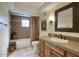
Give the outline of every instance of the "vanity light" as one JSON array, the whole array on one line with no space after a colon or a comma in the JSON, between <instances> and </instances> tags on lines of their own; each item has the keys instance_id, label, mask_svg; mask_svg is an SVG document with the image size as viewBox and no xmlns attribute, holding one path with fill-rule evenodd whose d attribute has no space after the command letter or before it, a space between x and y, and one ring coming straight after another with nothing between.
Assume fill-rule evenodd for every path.
<instances>
[{"instance_id":1,"label":"vanity light","mask_svg":"<svg viewBox=\"0 0 79 59\"><path fill-rule=\"evenodd\" d=\"M50 24L52 24L54 21L54 17L52 16L49 17Z\"/></svg>"}]
</instances>

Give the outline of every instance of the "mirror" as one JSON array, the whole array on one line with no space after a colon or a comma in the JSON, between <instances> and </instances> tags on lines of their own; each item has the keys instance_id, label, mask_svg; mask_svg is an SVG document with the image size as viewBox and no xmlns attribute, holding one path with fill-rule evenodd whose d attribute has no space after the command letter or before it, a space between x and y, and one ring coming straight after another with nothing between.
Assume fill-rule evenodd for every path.
<instances>
[{"instance_id":1,"label":"mirror","mask_svg":"<svg viewBox=\"0 0 79 59\"><path fill-rule=\"evenodd\" d=\"M57 27L60 28L73 28L73 8L69 8L65 10L58 13L58 23Z\"/></svg>"},{"instance_id":2,"label":"mirror","mask_svg":"<svg viewBox=\"0 0 79 59\"><path fill-rule=\"evenodd\" d=\"M74 2L72 3L71 3L55 11L55 31L68 32L74 32L79 33L79 3Z\"/></svg>"}]
</instances>

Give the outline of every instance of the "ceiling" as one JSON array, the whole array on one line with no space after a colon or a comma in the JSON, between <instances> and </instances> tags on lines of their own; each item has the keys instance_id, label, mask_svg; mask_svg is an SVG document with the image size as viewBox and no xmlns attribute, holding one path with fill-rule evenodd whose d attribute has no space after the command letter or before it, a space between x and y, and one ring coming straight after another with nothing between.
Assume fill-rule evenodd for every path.
<instances>
[{"instance_id":1,"label":"ceiling","mask_svg":"<svg viewBox=\"0 0 79 59\"><path fill-rule=\"evenodd\" d=\"M44 6L45 2L15 2L13 3L9 3L10 9L12 15L21 15L25 16L30 15L37 15L39 13L37 12L42 6L43 4ZM13 5L13 9L12 7ZM10 5L11 5L11 6L10 7Z\"/></svg>"},{"instance_id":2,"label":"ceiling","mask_svg":"<svg viewBox=\"0 0 79 59\"><path fill-rule=\"evenodd\" d=\"M33 10L37 11L45 2L16 2L15 4L15 8L28 10Z\"/></svg>"}]
</instances>

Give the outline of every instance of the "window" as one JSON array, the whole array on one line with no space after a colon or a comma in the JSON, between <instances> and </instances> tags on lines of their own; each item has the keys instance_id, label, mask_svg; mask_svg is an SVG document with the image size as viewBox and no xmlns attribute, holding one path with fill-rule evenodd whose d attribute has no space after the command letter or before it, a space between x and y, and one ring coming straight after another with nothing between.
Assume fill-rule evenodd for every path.
<instances>
[{"instance_id":1,"label":"window","mask_svg":"<svg viewBox=\"0 0 79 59\"><path fill-rule=\"evenodd\" d=\"M22 27L29 27L29 20L22 20Z\"/></svg>"}]
</instances>

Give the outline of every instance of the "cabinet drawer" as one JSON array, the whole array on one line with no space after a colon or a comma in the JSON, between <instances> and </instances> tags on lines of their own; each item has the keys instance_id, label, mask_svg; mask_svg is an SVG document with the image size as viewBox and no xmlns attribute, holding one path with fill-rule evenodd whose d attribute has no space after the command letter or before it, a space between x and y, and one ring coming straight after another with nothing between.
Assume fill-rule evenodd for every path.
<instances>
[{"instance_id":1,"label":"cabinet drawer","mask_svg":"<svg viewBox=\"0 0 79 59\"><path fill-rule=\"evenodd\" d=\"M50 51L46 49L44 51L44 57L50 57L51 55Z\"/></svg>"},{"instance_id":2,"label":"cabinet drawer","mask_svg":"<svg viewBox=\"0 0 79 59\"><path fill-rule=\"evenodd\" d=\"M44 57L42 52L41 54L40 52L39 56L42 57Z\"/></svg>"},{"instance_id":3,"label":"cabinet drawer","mask_svg":"<svg viewBox=\"0 0 79 59\"><path fill-rule=\"evenodd\" d=\"M64 56L64 50L56 46L52 45L50 45L51 50L55 51L61 55Z\"/></svg>"},{"instance_id":4,"label":"cabinet drawer","mask_svg":"<svg viewBox=\"0 0 79 59\"><path fill-rule=\"evenodd\" d=\"M51 56L54 57L61 57L63 56L59 54L54 51L52 51Z\"/></svg>"},{"instance_id":5,"label":"cabinet drawer","mask_svg":"<svg viewBox=\"0 0 79 59\"><path fill-rule=\"evenodd\" d=\"M45 42L45 46L49 47L50 49L50 47L49 43Z\"/></svg>"},{"instance_id":6,"label":"cabinet drawer","mask_svg":"<svg viewBox=\"0 0 79 59\"><path fill-rule=\"evenodd\" d=\"M47 51L51 52L51 49L46 46L45 45L44 50L49 50Z\"/></svg>"},{"instance_id":7,"label":"cabinet drawer","mask_svg":"<svg viewBox=\"0 0 79 59\"><path fill-rule=\"evenodd\" d=\"M77 57L77 56L69 52L66 52L66 56L69 57Z\"/></svg>"}]
</instances>

